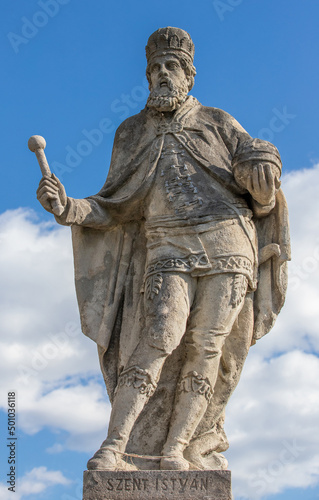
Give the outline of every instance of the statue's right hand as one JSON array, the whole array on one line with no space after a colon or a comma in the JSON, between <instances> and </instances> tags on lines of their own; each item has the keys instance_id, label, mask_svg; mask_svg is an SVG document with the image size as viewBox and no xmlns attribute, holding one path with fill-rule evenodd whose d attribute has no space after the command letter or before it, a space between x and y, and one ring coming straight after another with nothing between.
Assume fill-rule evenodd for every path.
<instances>
[{"instance_id":1,"label":"statue's right hand","mask_svg":"<svg viewBox=\"0 0 319 500\"><path fill-rule=\"evenodd\" d=\"M47 211L56 215L60 215L60 213L57 213L55 208L58 204L52 202L58 202L64 209L67 204L67 196L64 187L58 178L53 174L50 176L44 175L39 184L37 191L37 198L41 204Z\"/></svg>"}]
</instances>

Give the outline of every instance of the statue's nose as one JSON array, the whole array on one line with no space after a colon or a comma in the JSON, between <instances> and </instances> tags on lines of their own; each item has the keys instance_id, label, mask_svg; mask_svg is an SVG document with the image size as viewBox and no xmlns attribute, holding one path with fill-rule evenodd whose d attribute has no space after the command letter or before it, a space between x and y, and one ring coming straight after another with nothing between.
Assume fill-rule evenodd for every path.
<instances>
[{"instance_id":1,"label":"statue's nose","mask_svg":"<svg viewBox=\"0 0 319 500\"><path fill-rule=\"evenodd\" d=\"M168 71L165 65L162 65L159 72L159 76L163 77L164 76L168 76Z\"/></svg>"}]
</instances>

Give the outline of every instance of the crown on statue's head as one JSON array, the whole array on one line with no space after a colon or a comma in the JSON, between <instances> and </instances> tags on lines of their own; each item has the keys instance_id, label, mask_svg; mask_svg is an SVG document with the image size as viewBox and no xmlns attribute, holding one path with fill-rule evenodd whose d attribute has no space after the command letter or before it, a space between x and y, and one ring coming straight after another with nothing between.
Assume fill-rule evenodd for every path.
<instances>
[{"instance_id":1,"label":"crown on statue's head","mask_svg":"<svg viewBox=\"0 0 319 500\"><path fill-rule=\"evenodd\" d=\"M166 53L179 52L188 58L191 63L193 63L195 48L190 35L185 31L181 29L173 27L168 27L164 28L161 28L156 31L149 37L147 45L145 48L147 61L149 63L154 56L162 55Z\"/></svg>"}]
</instances>

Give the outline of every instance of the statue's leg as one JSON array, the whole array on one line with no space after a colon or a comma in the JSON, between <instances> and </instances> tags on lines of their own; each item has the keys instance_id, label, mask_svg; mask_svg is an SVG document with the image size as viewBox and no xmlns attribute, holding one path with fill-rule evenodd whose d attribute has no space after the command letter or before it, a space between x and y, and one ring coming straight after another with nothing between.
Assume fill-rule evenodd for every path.
<instances>
[{"instance_id":1,"label":"statue's leg","mask_svg":"<svg viewBox=\"0 0 319 500\"><path fill-rule=\"evenodd\" d=\"M227 337L222 352L217 380L214 389L214 394L203 419L201 421L186 451L187 458L191 461L196 461L196 456L201 457L204 453L208 465L210 453L214 451L221 452L228 449L228 441L224 429L224 425L225 409L230 397L237 385L252 341L253 329L253 292L246 294L244 305L238 317L233 326L231 333Z\"/></svg>"},{"instance_id":2,"label":"statue's leg","mask_svg":"<svg viewBox=\"0 0 319 500\"><path fill-rule=\"evenodd\" d=\"M184 334L197 280L184 273L163 273L163 280L157 294L145 297L145 327L140 341L120 375L118 384L115 392L107 437L93 457L88 462L88 469L113 469L118 468L121 455L125 450L133 426L148 400L155 391L163 365L167 357L179 344Z\"/></svg>"},{"instance_id":3,"label":"statue's leg","mask_svg":"<svg viewBox=\"0 0 319 500\"><path fill-rule=\"evenodd\" d=\"M217 378L222 349L226 338L230 332L237 317L243 305L247 287L247 279L241 275L228 273L199 278L195 297L188 324L186 336L186 361L182 369L176 395L174 408L167 440L164 446L162 454L169 458L163 458L161 462L161 469L185 469L184 449L188 444L207 409L208 404L211 399Z\"/></svg>"}]
</instances>

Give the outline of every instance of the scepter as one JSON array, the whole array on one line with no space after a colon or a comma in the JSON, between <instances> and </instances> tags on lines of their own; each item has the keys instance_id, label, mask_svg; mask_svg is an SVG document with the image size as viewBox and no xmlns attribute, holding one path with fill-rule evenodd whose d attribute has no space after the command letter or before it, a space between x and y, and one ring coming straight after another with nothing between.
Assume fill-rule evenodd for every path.
<instances>
[{"instance_id":1,"label":"scepter","mask_svg":"<svg viewBox=\"0 0 319 500\"><path fill-rule=\"evenodd\" d=\"M51 177L52 175L45 155L44 150L46 146L46 142L44 138L38 135L34 135L29 138L28 143L29 150L35 153L43 176L47 176ZM63 213L64 209L59 200L53 198L50 202L52 209L57 216L59 216Z\"/></svg>"}]
</instances>

